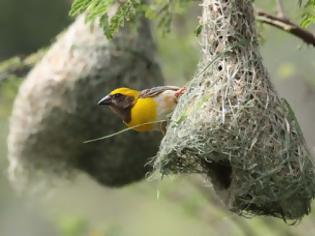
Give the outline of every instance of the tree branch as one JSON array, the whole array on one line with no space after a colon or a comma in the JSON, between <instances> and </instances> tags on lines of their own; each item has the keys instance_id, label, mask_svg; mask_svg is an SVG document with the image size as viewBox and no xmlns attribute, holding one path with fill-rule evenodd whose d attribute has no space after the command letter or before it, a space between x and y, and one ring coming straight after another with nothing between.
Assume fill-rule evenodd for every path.
<instances>
[{"instance_id":1,"label":"tree branch","mask_svg":"<svg viewBox=\"0 0 315 236\"><path fill-rule=\"evenodd\" d=\"M302 28L288 19L283 16L282 17L274 16L268 13L261 10L256 10L256 19L261 22L275 27L291 34L299 38L307 44L309 44L315 47L315 34Z\"/></svg>"},{"instance_id":2,"label":"tree branch","mask_svg":"<svg viewBox=\"0 0 315 236\"><path fill-rule=\"evenodd\" d=\"M0 84L13 77L24 78L27 74L33 67L44 55L46 51L45 47L41 49L37 52L31 54L25 57L22 57L16 56L3 61L0 61Z\"/></svg>"}]
</instances>

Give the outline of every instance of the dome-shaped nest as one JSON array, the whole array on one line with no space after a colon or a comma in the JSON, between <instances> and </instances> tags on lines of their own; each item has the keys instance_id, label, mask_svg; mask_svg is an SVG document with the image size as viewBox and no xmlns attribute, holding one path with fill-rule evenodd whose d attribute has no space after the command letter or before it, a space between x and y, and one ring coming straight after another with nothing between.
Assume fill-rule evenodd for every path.
<instances>
[{"instance_id":1,"label":"dome-shaped nest","mask_svg":"<svg viewBox=\"0 0 315 236\"><path fill-rule=\"evenodd\" d=\"M203 59L199 66L199 71L189 85L187 93L182 96L172 118L166 134L161 144L159 154L154 167L163 174L178 173L201 173L210 177L215 189L230 210L239 214L254 215L268 215L295 220L310 212L310 204L315 192L315 179L313 163L297 121L289 105L284 100L279 98L271 84L268 74L263 65L258 46L252 5L250 0L204 0L202 5L203 9L202 26L202 45Z\"/></svg>"}]
</instances>

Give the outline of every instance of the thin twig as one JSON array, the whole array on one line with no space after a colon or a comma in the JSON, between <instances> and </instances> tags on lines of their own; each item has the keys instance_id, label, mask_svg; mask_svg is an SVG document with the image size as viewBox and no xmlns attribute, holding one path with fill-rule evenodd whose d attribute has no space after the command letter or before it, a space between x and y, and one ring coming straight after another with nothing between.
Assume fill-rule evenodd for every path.
<instances>
[{"instance_id":1,"label":"thin twig","mask_svg":"<svg viewBox=\"0 0 315 236\"><path fill-rule=\"evenodd\" d=\"M17 56L7 59L3 61L0 61L0 85L7 80L13 78L24 78L37 62L41 60L44 55L46 51L46 49L44 48L40 50L25 57L21 56Z\"/></svg>"},{"instance_id":2,"label":"thin twig","mask_svg":"<svg viewBox=\"0 0 315 236\"><path fill-rule=\"evenodd\" d=\"M285 9L284 11L283 1L281 0L276 0L277 6L277 16L281 18L286 18Z\"/></svg>"},{"instance_id":3,"label":"thin twig","mask_svg":"<svg viewBox=\"0 0 315 236\"><path fill-rule=\"evenodd\" d=\"M121 134L134 129L145 125L149 125L161 123L166 122L166 120L159 120L155 121L143 123L129 127L107 135L97 138L84 141L82 142L85 144L90 143L107 139Z\"/></svg>"},{"instance_id":4,"label":"thin twig","mask_svg":"<svg viewBox=\"0 0 315 236\"><path fill-rule=\"evenodd\" d=\"M287 18L274 16L268 13L261 10L256 10L256 19L261 22L264 23L268 24L282 30L291 34L299 38L307 44L309 44L315 47L315 34L307 30L302 28L288 19Z\"/></svg>"}]
</instances>

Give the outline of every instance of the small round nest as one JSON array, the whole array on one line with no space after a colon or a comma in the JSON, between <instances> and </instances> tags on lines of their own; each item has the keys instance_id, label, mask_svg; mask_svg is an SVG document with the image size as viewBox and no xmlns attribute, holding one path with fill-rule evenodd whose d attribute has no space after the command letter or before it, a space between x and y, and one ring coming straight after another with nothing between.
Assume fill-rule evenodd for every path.
<instances>
[{"instance_id":1,"label":"small round nest","mask_svg":"<svg viewBox=\"0 0 315 236\"><path fill-rule=\"evenodd\" d=\"M172 117L155 163L155 167L161 174L186 173L200 173L209 177L216 191L229 209L234 212L241 215L268 215L286 219L297 220L310 212L310 204L315 192L315 177L313 163L297 121L288 103L278 97L270 81L269 76L262 63L257 40L252 4L250 0L204 0L202 5L203 9L202 26L202 45L203 59L199 65L199 71L189 85L187 93L182 96Z\"/></svg>"}]
</instances>

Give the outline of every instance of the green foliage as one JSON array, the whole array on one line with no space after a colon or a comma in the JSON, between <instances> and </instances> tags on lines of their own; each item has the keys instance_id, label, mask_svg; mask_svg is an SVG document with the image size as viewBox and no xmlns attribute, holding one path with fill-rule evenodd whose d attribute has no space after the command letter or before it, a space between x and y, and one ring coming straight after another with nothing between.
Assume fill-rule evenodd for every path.
<instances>
[{"instance_id":1,"label":"green foliage","mask_svg":"<svg viewBox=\"0 0 315 236\"><path fill-rule=\"evenodd\" d=\"M86 12L86 21L93 21L99 18L102 27L104 31L108 38L112 38L113 34L122 26L123 26L125 21L129 21L134 18L136 14L136 10L140 3L140 0L128 0L122 3L117 4L112 0L75 0L72 5L70 12L70 16L75 16L84 12ZM119 5L115 15L109 20L108 13L109 10L114 4Z\"/></svg>"},{"instance_id":2,"label":"green foliage","mask_svg":"<svg viewBox=\"0 0 315 236\"><path fill-rule=\"evenodd\" d=\"M33 66L42 58L46 51L46 49L42 49L37 52L32 54L27 57L23 58L19 57L13 57L4 61L0 61L0 118L8 116L11 110L11 104L12 104L16 94L17 94L18 88L22 80Z\"/></svg>"},{"instance_id":3,"label":"green foliage","mask_svg":"<svg viewBox=\"0 0 315 236\"><path fill-rule=\"evenodd\" d=\"M133 22L139 16L143 14L148 18L157 20L159 28L164 32L170 32L171 24L174 14L183 12L187 5L192 0L154 0L149 3L144 0L127 0L123 1L103 0L74 0L70 12L70 16L76 16L84 12L86 13L86 20L89 22L98 19L107 37L112 38L116 32L128 22ZM116 9L114 16L109 14L109 10Z\"/></svg>"},{"instance_id":4,"label":"green foliage","mask_svg":"<svg viewBox=\"0 0 315 236\"><path fill-rule=\"evenodd\" d=\"M62 236L81 236L86 235L88 227L88 222L85 220L79 217L62 217L62 218L58 224L60 229L61 233Z\"/></svg>"},{"instance_id":5,"label":"green foliage","mask_svg":"<svg viewBox=\"0 0 315 236\"><path fill-rule=\"evenodd\" d=\"M0 61L0 87L5 80L9 80L12 77L24 77L31 68L42 58L46 51L46 49L44 48L24 58L23 58L16 56L11 58L4 61Z\"/></svg>"},{"instance_id":6,"label":"green foliage","mask_svg":"<svg viewBox=\"0 0 315 236\"><path fill-rule=\"evenodd\" d=\"M297 71L297 69L293 63L287 62L282 62L279 66L277 72L278 77L281 79L287 79L291 78L296 75Z\"/></svg>"},{"instance_id":7,"label":"green foliage","mask_svg":"<svg viewBox=\"0 0 315 236\"><path fill-rule=\"evenodd\" d=\"M104 221L101 225L92 221L91 221L80 215L68 215L66 216L60 216L57 221L56 223L59 234L57 235L64 236L117 236L122 235L122 226L118 224L119 225L113 224L108 224Z\"/></svg>"},{"instance_id":8,"label":"green foliage","mask_svg":"<svg viewBox=\"0 0 315 236\"><path fill-rule=\"evenodd\" d=\"M157 20L159 29L161 29L163 33L169 33L171 30L171 25L175 14L182 14L188 6L192 1L190 0L153 0L149 7L147 8L146 15L147 17L152 19Z\"/></svg>"},{"instance_id":9,"label":"green foliage","mask_svg":"<svg viewBox=\"0 0 315 236\"><path fill-rule=\"evenodd\" d=\"M124 26L125 22L131 21L131 22L135 20L137 13L141 10L140 5L141 7L141 4L139 0L129 0L122 4L121 4L116 13L111 19L109 25L107 22L106 15L104 15L101 19L101 24L103 27L105 33L108 38L112 38L114 34L115 33L123 26Z\"/></svg>"},{"instance_id":10,"label":"green foliage","mask_svg":"<svg viewBox=\"0 0 315 236\"><path fill-rule=\"evenodd\" d=\"M21 82L21 81L18 77L14 76L13 75L10 79L0 84L0 119L3 119L9 115L11 111L11 107L16 94L17 94L18 88Z\"/></svg>"},{"instance_id":11,"label":"green foliage","mask_svg":"<svg viewBox=\"0 0 315 236\"><path fill-rule=\"evenodd\" d=\"M309 0L305 3L304 7L304 11L302 15L301 26L306 28L307 27L314 23L315 23L315 0ZM302 2L301 0L300 3Z\"/></svg>"},{"instance_id":12,"label":"green foliage","mask_svg":"<svg viewBox=\"0 0 315 236\"><path fill-rule=\"evenodd\" d=\"M75 16L84 12L86 13L86 20L89 22L94 21L98 18L101 25L104 30L104 32L108 38L112 38L119 28L120 28L126 23L124 22L133 21L141 9L141 5L142 5L140 0L128 0L119 2L111 0L75 0L72 5L70 12L70 16ZM111 18L108 13L110 9L115 9L113 8L118 7L115 13Z\"/></svg>"},{"instance_id":13,"label":"green foliage","mask_svg":"<svg viewBox=\"0 0 315 236\"><path fill-rule=\"evenodd\" d=\"M194 32L196 35L197 36L199 36L202 31L202 25L199 24L196 28Z\"/></svg>"}]
</instances>

